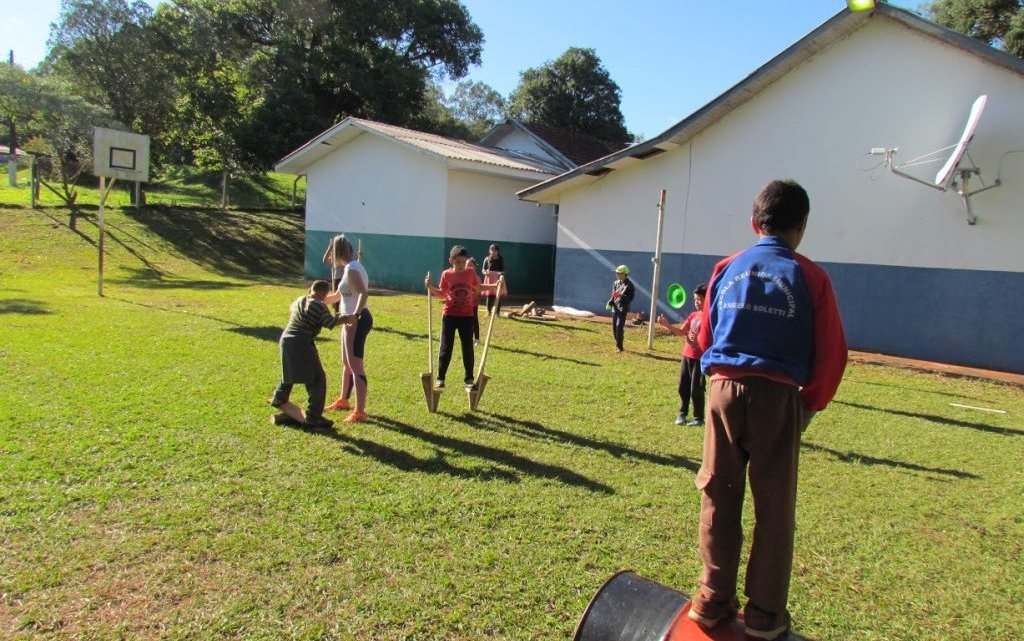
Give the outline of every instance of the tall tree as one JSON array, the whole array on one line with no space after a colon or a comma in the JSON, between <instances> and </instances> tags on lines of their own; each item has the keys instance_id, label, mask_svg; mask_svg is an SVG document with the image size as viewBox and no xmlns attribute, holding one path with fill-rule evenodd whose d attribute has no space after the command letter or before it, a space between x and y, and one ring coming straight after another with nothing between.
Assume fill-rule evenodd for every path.
<instances>
[{"instance_id":1,"label":"tall tree","mask_svg":"<svg viewBox=\"0 0 1024 641\"><path fill-rule=\"evenodd\" d=\"M942 25L991 45L1000 46L1008 52L1019 57L1024 57L1024 3L1020 0L935 0L925 6L934 21Z\"/></svg>"},{"instance_id":2,"label":"tall tree","mask_svg":"<svg viewBox=\"0 0 1024 641\"><path fill-rule=\"evenodd\" d=\"M432 78L462 77L470 65L479 63L483 37L463 5L456 0L366 0L339 2L335 0L176 0L175 9L189 23L205 22L216 34L218 44L243 43L244 58L233 61L243 87L250 92L243 102L249 112L234 128L234 139L241 150L267 165L347 115L372 118L400 125L422 122L432 106L428 89ZM208 50L188 53L203 56L215 55ZM188 42L178 41L187 51Z\"/></svg>"},{"instance_id":3,"label":"tall tree","mask_svg":"<svg viewBox=\"0 0 1024 641\"><path fill-rule=\"evenodd\" d=\"M103 106L119 121L133 130L157 136L168 117L168 111L174 104L174 85L165 61L165 43L147 25L153 14L152 8L142 0L62 0L59 18L51 27L48 58L45 68L48 72L61 76L75 87L79 93L92 102Z\"/></svg>"},{"instance_id":4,"label":"tall tree","mask_svg":"<svg viewBox=\"0 0 1024 641\"><path fill-rule=\"evenodd\" d=\"M536 68L530 68L520 73L520 82L509 98L508 110L510 115L535 123L550 125L585 134L613 143L627 143L633 138L626 129L621 111L621 91L601 62L594 49L572 47L556 59Z\"/></svg>"},{"instance_id":5,"label":"tall tree","mask_svg":"<svg viewBox=\"0 0 1024 641\"><path fill-rule=\"evenodd\" d=\"M444 102L454 116L468 127L473 138L477 139L481 138L503 117L505 110L505 99L494 89L486 83L466 80L457 84L451 96L447 97Z\"/></svg>"},{"instance_id":6,"label":"tall tree","mask_svg":"<svg viewBox=\"0 0 1024 641\"><path fill-rule=\"evenodd\" d=\"M6 126L8 134L8 145L12 160L19 146L18 127L27 124L35 107L37 86L32 77L19 66L12 64L0 64L0 118ZM15 185L15 180L12 175L11 184Z\"/></svg>"}]
</instances>

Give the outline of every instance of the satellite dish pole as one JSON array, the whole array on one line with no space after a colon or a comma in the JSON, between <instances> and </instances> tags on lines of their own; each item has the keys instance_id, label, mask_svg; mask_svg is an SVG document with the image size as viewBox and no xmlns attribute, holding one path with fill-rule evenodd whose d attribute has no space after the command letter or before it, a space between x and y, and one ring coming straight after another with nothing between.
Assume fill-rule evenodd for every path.
<instances>
[{"instance_id":1,"label":"satellite dish pole","mask_svg":"<svg viewBox=\"0 0 1024 641\"><path fill-rule=\"evenodd\" d=\"M884 156L883 164L894 174L944 192L954 187L965 204L968 225L974 225L977 220L970 201L970 197L1001 185L1000 178L996 178L993 184L970 191L968 184L972 175L980 175L981 171L975 164L969 153L969 147L989 97L983 94L976 99L972 105L965 128L958 142L950 146L925 155L898 166L893 162L893 156L898 152L898 148L875 147L870 150L869 154ZM915 164L919 161L951 148L954 150L935 177L934 182L927 181L905 172L902 168ZM961 165L965 155L970 162L970 166Z\"/></svg>"}]
</instances>

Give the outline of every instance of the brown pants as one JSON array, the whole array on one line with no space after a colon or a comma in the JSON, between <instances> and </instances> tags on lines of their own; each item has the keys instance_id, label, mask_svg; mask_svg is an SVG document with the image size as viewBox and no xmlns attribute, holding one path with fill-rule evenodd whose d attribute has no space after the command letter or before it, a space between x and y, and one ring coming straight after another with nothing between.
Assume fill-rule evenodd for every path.
<instances>
[{"instance_id":1,"label":"brown pants","mask_svg":"<svg viewBox=\"0 0 1024 641\"><path fill-rule=\"evenodd\" d=\"M708 405L702 466L696 478L696 485L701 491L700 551L704 567L693 606L705 616L718 617L736 608L737 576L743 537L741 519L747 466L755 513L755 522L752 545L746 573L745 592L748 599L745 609L746 624L753 628L769 630L788 622L787 603L793 554L798 461L803 409L797 388L761 377L752 376L734 380L715 380L711 382Z\"/></svg>"}]
</instances>

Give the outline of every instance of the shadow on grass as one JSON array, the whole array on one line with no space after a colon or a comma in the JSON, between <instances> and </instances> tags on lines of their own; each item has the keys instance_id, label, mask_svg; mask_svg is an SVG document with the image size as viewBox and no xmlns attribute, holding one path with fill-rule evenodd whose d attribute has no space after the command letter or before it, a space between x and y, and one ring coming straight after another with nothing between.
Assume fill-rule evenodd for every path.
<instances>
[{"instance_id":1,"label":"shadow on grass","mask_svg":"<svg viewBox=\"0 0 1024 641\"><path fill-rule=\"evenodd\" d=\"M243 326L232 321L204 314L173 308L162 307L120 298L109 298L112 300L161 312L165 312L200 318L230 326L222 330L253 338L271 341L277 343L284 328L275 326ZM336 341L335 337L319 335L314 339L316 343L331 343Z\"/></svg>"},{"instance_id":2,"label":"shadow on grass","mask_svg":"<svg viewBox=\"0 0 1024 641\"><path fill-rule=\"evenodd\" d=\"M626 353L653 360L676 363L680 361L681 357L675 357L643 351L635 351L627 350Z\"/></svg>"},{"instance_id":3,"label":"shadow on grass","mask_svg":"<svg viewBox=\"0 0 1024 641\"><path fill-rule=\"evenodd\" d=\"M859 409L881 412L894 415L920 419L935 423L957 427L963 427L980 431L1004 435L1024 436L1024 430L995 426L977 422L965 421L937 415L914 412L908 412L894 409L877 407L843 401L834 400L833 403Z\"/></svg>"},{"instance_id":4,"label":"shadow on grass","mask_svg":"<svg viewBox=\"0 0 1024 641\"><path fill-rule=\"evenodd\" d=\"M53 314L45 302L25 299L9 299L0 301L0 314L33 315Z\"/></svg>"},{"instance_id":5,"label":"shadow on grass","mask_svg":"<svg viewBox=\"0 0 1024 641\"><path fill-rule=\"evenodd\" d=\"M127 278L106 278L105 282L131 286L139 288L157 290L168 289L185 289L210 291L215 290L237 289L251 287L251 284L212 280L187 279L174 277L168 277L158 269L150 267L144 268L136 268L125 267L121 269L130 273Z\"/></svg>"},{"instance_id":6,"label":"shadow on grass","mask_svg":"<svg viewBox=\"0 0 1024 641\"><path fill-rule=\"evenodd\" d=\"M580 332L595 333L595 330L587 327L571 324L554 317L526 317L516 316L504 320L511 322L531 325L539 327Z\"/></svg>"},{"instance_id":7,"label":"shadow on grass","mask_svg":"<svg viewBox=\"0 0 1024 641\"><path fill-rule=\"evenodd\" d=\"M695 473L699 470L700 462L681 456L665 456L642 451L621 445L582 436L561 430L547 427L538 422L519 419L500 414L485 412L452 418L473 426L496 431L501 428L518 435L530 438L539 437L608 453L617 458L629 458L672 467L681 467Z\"/></svg>"},{"instance_id":8,"label":"shadow on grass","mask_svg":"<svg viewBox=\"0 0 1024 641\"><path fill-rule=\"evenodd\" d=\"M492 343L490 349L499 351L519 354L543 359L544 360L557 360L590 367L600 367L599 363L584 361L568 357L558 356L521 349L506 347ZM397 335L409 340L421 340L425 341L427 338L427 333L415 333L384 327L374 326L374 331ZM483 348L482 344L475 348L474 353L478 355ZM481 319L481 325L485 321ZM487 331L482 327L482 331Z\"/></svg>"},{"instance_id":9,"label":"shadow on grass","mask_svg":"<svg viewBox=\"0 0 1024 641\"><path fill-rule=\"evenodd\" d=\"M494 480L517 484L521 480L515 473L492 466L481 469L466 469L455 466L448 462L442 449L435 448L435 456L430 458L421 458L406 452L347 434L341 433L332 428L309 428L294 423L284 427L332 439L341 443L343 450L357 456L366 456L405 472L443 474L457 478L463 478L475 480Z\"/></svg>"},{"instance_id":10,"label":"shadow on grass","mask_svg":"<svg viewBox=\"0 0 1024 641\"><path fill-rule=\"evenodd\" d=\"M859 464L869 466L883 466L900 469L950 476L961 479L981 479L979 475L958 470L930 467L889 459L878 458L864 455L853 452L842 452L804 441L800 446L811 451L827 454L843 462Z\"/></svg>"},{"instance_id":11,"label":"shadow on grass","mask_svg":"<svg viewBox=\"0 0 1024 641\"><path fill-rule=\"evenodd\" d=\"M276 343L279 341L283 329L281 327L271 326L247 327L239 326L224 329L224 331L235 333L244 336L268 341Z\"/></svg>"},{"instance_id":12,"label":"shadow on grass","mask_svg":"<svg viewBox=\"0 0 1024 641\"><path fill-rule=\"evenodd\" d=\"M482 459L513 468L519 472L540 478L554 479L563 484L582 488L593 492L605 494L614 494L614 490L610 487L586 477L566 468L537 462L505 450L427 431L411 425L382 417L374 417L371 421L384 428L429 443L437 447L460 452L465 455ZM443 415L458 421L465 422L464 417L441 413Z\"/></svg>"},{"instance_id":13,"label":"shadow on grass","mask_svg":"<svg viewBox=\"0 0 1024 641\"><path fill-rule=\"evenodd\" d=\"M283 213L266 214L216 210L182 209L162 206L146 207L140 213L131 208L122 212L174 247L177 252L198 264L222 274L284 278L292 278L304 272L304 222L301 214Z\"/></svg>"},{"instance_id":14,"label":"shadow on grass","mask_svg":"<svg viewBox=\"0 0 1024 641\"><path fill-rule=\"evenodd\" d=\"M952 398L965 399L975 401L984 401L987 399L957 393L932 390L915 387L870 381L849 381L851 383L892 388L903 391L910 391L918 393L924 393L944 396Z\"/></svg>"}]
</instances>

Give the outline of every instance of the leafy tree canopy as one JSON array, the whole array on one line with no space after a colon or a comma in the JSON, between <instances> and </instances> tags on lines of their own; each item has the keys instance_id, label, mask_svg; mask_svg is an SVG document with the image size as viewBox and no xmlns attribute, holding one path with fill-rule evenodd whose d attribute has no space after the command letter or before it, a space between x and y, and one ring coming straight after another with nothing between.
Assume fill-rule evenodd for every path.
<instances>
[{"instance_id":1,"label":"leafy tree canopy","mask_svg":"<svg viewBox=\"0 0 1024 641\"><path fill-rule=\"evenodd\" d=\"M509 98L508 110L510 115L534 123L550 125L585 134L613 143L627 143L633 138L626 129L621 111L621 91L601 62L594 49L572 47L556 59L536 68L531 68L521 72L520 82Z\"/></svg>"},{"instance_id":2,"label":"leafy tree canopy","mask_svg":"<svg viewBox=\"0 0 1024 641\"><path fill-rule=\"evenodd\" d=\"M457 84L451 96L447 97L444 102L455 118L465 124L472 139L480 139L500 120L504 117L505 107L505 99L495 89L483 82L465 80Z\"/></svg>"},{"instance_id":3,"label":"leafy tree canopy","mask_svg":"<svg viewBox=\"0 0 1024 641\"><path fill-rule=\"evenodd\" d=\"M1024 57L1024 3L1020 0L935 0L925 6L934 21L942 25L991 45L1000 46L1008 52L1019 57Z\"/></svg>"}]
</instances>

